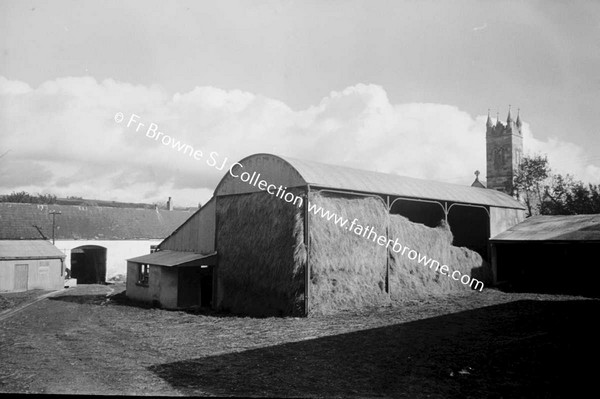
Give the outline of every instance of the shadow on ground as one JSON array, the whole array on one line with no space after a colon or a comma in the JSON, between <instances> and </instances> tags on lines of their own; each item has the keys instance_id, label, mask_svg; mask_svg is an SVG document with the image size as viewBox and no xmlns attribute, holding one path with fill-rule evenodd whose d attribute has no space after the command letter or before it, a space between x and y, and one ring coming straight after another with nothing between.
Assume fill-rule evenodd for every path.
<instances>
[{"instance_id":1,"label":"shadow on ground","mask_svg":"<svg viewBox=\"0 0 600 399\"><path fill-rule=\"evenodd\" d=\"M124 289L123 285L120 286L112 284L82 284L75 287L70 288L63 292L48 298L53 301L59 301L82 304L103 305L107 304L111 298L120 294Z\"/></svg>"},{"instance_id":2,"label":"shadow on ground","mask_svg":"<svg viewBox=\"0 0 600 399\"><path fill-rule=\"evenodd\" d=\"M415 398L434 397L554 397L571 396L576 390L595 385L594 368L589 368L598 356L598 328L593 320L600 309L600 301L589 300L573 301L531 301L527 300L492 306L408 323L233 353L151 366L151 370L183 394L208 393L215 395L254 396L399 397Z\"/></svg>"},{"instance_id":3,"label":"shadow on ground","mask_svg":"<svg viewBox=\"0 0 600 399\"><path fill-rule=\"evenodd\" d=\"M154 309L152 308L162 309L160 304L155 304L135 301L128 298L123 286L115 288L115 293L107 294L105 290L99 289L100 285L87 285L87 291L80 290L73 294L63 294L48 298L54 301L60 301L81 304L85 304L103 306L121 306L145 309ZM224 317L240 317L226 312L217 311L207 308L188 308L190 309L172 310L174 312L184 312L193 315L201 316ZM80 285L79 288L86 286ZM67 293L72 292L70 289ZM100 291L103 293L98 293Z\"/></svg>"},{"instance_id":4,"label":"shadow on ground","mask_svg":"<svg viewBox=\"0 0 600 399\"><path fill-rule=\"evenodd\" d=\"M496 287L501 291L507 293L527 293L551 295L561 295L576 296L594 299L600 299L600 290L593 278L591 282L587 282L586 287L576 286L567 287L561 286L559 282L529 282L525 283L513 282L503 282ZM590 287L591 284L595 284L595 286Z\"/></svg>"},{"instance_id":5,"label":"shadow on ground","mask_svg":"<svg viewBox=\"0 0 600 399\"><path fill-rule=\"evenodd\" d=\"M105 293L101 295L63 295L54 297L50 297L47 299L54 301L59 301L83 304L101 305L106 303L107 298Z\"/></svg>"}]
</instances>

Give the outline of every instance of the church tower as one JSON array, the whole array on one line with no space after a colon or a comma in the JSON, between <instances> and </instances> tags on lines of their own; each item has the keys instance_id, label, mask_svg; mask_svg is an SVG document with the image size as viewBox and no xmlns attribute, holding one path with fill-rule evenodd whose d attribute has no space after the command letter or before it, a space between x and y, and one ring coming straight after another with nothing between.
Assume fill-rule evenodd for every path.
<instances>
[{"instance_id":1,"label":"church tower","mask_svg":"<svg viewBox=\"0 0 600 399\"><path fill-rule=\"evenodd\" d=\"M513 182L513 176L517 170L521 160L523 149L523 139L521 130L522 124L519 113L515 122L511 115L510 105L505 126L500 120L497 113L496 123L493 123L488 110L488 116L486 126L486 147L487 169L487 188L502 191L510 195L514 195Z\"/></svg>"}]
</instances>

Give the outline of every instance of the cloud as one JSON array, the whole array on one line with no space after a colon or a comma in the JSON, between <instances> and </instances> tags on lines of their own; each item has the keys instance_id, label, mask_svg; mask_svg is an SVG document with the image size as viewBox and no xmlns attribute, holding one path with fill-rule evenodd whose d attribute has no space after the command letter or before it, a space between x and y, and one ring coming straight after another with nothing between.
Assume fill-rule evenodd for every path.
<instances>
[{"instance_id":1,"label":"cloud","mask_svg":"<svg viewBox=\"0 0 600 399\"><path fill-rule=\"evenodd\" d=\"M0 193L21 190L122 201L163 201L171 195L179 205L193 205L206 202L223 174L207 165L145 136L151 122L158 126L157 130L206 153L217 151L221 160L235 161L253 153L264 152L354 167L469 185L477 168L485 175L485 116L473 116L451 105L420 103L392 104L382 86L358 84L339 91L333 91L314 106L296 111L279 101L239 90L224 90L212 87L197 87L188 92L171 95L158 86L133 85L109 79L99 82L90 77L64 78L46 82L36 88L0 77L0 153L10 150L0 161ZM565 169L584 180L592 181L600 176L598 166L584 162L585 150L577 145L552 138L544 141L535 138L525 123L525 145L527 150L548 153L552 166ZM137 124L126 127L131 113L137 114L142 125L136 132ZM125 119L118 124L113 117L121 111Z\"/></svg>"},{"instance_id":2,"label":"cloud","mask_svg":"<svg viewBox=\"0 0 600 399\"><path fill-rule=\"evenodd\" d=\"M600 157L592 157L586 153L585 149L573 143L564 141L555 137L550 137L544 141L536 139L532 134L529 125L525 123L523 137L525 154L533 154L538 153L547 155L549 163L554 173L568 174L572 174L576 179L596 184L600 183L600 167L592 162L600 162Z\"/></svg>"}]
</instances>

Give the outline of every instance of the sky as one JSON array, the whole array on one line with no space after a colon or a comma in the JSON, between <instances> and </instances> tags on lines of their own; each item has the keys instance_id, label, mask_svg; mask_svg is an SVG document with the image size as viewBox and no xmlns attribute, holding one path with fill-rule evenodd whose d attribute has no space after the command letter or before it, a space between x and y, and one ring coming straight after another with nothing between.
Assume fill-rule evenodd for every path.
<instances>
[{"instance_id":1,"label":"sky","mask_svg":"<svg viewBox=\"0 0 600 399\"><path fill-rule=\"evenodd\" d=\"M115 114L136 115L147 126L154 122L164 134L208 153L213 151L233 162L253 153L270 153L371 170L469 185L477 168L485 177L485 123L488 111L505 121L509 105L524 120L524 152L547 154L553 171L572 174L585 182L600 183L600 1L326 1L26 1L0 0L0 194L20 191L121 201L154 202L173 197L176 205L191 206L208 201L223 173L180 153L115 119Z\"/></svg>"}]
</instances>

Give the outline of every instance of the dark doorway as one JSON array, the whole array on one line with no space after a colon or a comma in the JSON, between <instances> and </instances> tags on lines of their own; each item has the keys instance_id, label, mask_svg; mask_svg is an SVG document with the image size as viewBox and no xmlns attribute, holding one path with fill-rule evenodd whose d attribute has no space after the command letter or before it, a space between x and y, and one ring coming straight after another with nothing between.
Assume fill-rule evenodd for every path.
<instances>
[{"instance_id":1,"label":"dark doorway","mask_svg":"<svg viewBox=\"0 0 600 399\"><path fill-rule=\"evenodd\" d=\"M103 284L106 280L106 261L107 249L99 246L81 246L71 250L71 277L77 279L78 284Z\"/></svg>"},{"instance_id":2,"label":"dark doorway","mask_svg":"<svg viewBox=\"0 0 600 399\"><path fill-rule=\"evenodd\" d=\"M489 260L487 247L489 235L489 216L484 208L466 205L455 204L450 207L448 215L448 221L453 237L453 246L466 247L479 253L485 260Z\"/></svg>"},{"instance_id":3,"label":"dark doorway","mask_svg":"<svg viewBox=\"0 0 600 399\"><path fill-rule=\"evenodd\" d=\"M177 306L180 308L186 308L198 306L208 308L212 308L212 294L213 266L189 266L179 268L178 281L178 293Z\"/></svg>"},{"instance_id":4,"label":"dark doorway","mask_svg":"<svg viewBox=\"0 0 600 399\"><path fill-rule=\"evenodd\" d=\"M572 242L531 242L503 243L496 244L497 277L499 285L510 291L558 294L583 295L597 298L600 297L600 289L597 283L600 273L595 266L594 261L600 251L600 243Z\"/></svg>"},{"instance_id":5,"label":"dark doorway","mask_svg":"<svg viewBox=\"0 0 600 399\"><path fill-rule=\"evenodd\" d=\"M212 267L207 267L207 272L201 274L201 306L204 307L212 308L213 284Z\"/></svg>"},{"instance_id":6,"label":"dark doorway","mask_svg":"<svg viewBox=\"0 0 600 399\"><path fill-rule=\"evenodd\" d=\"M445 219L445 214L441 204L434 202L427 202L415 200L402 199L398 199L391 205L390 213L400 215L408 218L411 222L423 224L429 227L435 227L439 226L440 222Z\"/></svg>"}]
</instances>

